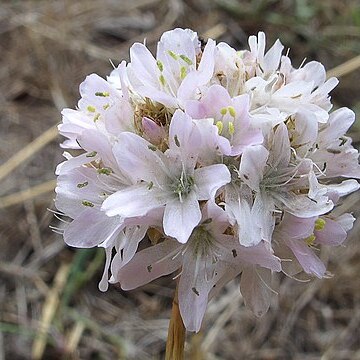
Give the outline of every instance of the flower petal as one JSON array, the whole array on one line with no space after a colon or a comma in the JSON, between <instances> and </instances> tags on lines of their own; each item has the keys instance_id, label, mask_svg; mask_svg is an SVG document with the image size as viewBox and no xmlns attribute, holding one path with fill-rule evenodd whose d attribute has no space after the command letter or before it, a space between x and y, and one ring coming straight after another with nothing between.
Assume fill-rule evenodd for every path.
<instances>
[{"instance_id":1,"label":"flower petal","mask_svg":"<svg viewBox=\"0 0 360 360\"><path fill-rule=\"evenodd\" d=\"M110 218L98 210L94 209L86 209L67 226L64 231L64 241L70 246L81 248L90 248L98 245L106 241L118 231L119 231L122 225L122 220L118 217L114 217Z\"/></svg>"},{"instance_id":2,"label":"flower petal","mask_svg":"<svg viewBox=\"0 0 360 360\"><path fill-rule=\"evenodd\" d=\"M196 169L194 173L194 181L197 188L198 200L207 200L211 199L214 200L217 190L223 186L231 181L231 176L229 171L227 167L223 164L216 164Z\"/></svg>"},{"instance_id":3,"label":"flower petal","mask_svg":"<svg viewBox=\"0 0 360 360\"><path fill-rule=\"evenodd\" d=\"M311 249L306 243L302 241L294 240L289 239L286 243L293 252L295 256L299 262L305 272L309 274L312 274L319 278L323 278L325 274L326 270L325 266L322 262L314 253Z\"/></svg>"},{"instance_id":4,"label":"flower petal","mask_svg":"<svg viewBox=\"0 0 360 360\"><path fill-rule=\"evenodd\" d=\"M117 271L116 270L116 266L113 267L114 271L113 272L114 282L120 282L121 288L124 290L130 290L148 283L157 278L171 273L180 268L182 261L182 256L178 255L177 257L170 256L168 255L174 253L174 256L181 249L181 245L177 242L172 240L165 240L164 242L148 248L139 252L133 257L131 261Z\"/></svg>"},{"instance_id":5,"label":"flower petal","mask_svg":"<svg viewBox=\"0 0 360 360\"><path fill-rule=\"evenodd\" d=\"M199 332L206 309L208 301L209 293L218 280L223 275L226 270L225 263L218 263L215 271L215 264L213 269L207 268L206 260L198 259L199 263L195 262L193 254L185 253L181 276L180 278L178 290L179 306L181 316L188 331L192 331ZM212 278L208 278L210 272L215 272L215 274Z\"/></svg>"},{"instance_id":6,"label":"flower petal","mask_svg":"<svg viewBox=\"0 0 360 360\"><path fill-rule=\"evenodd\" d=\"M164 214L163 225L165 234L172 237L176 239L181 243L186 243L188 240L193 230L199 223L201 219L201 213L197 197L195 192L190 192L188 195L183 197L181 202L180 199L175 199L167 203L165 209Z\"/></svg>"},{"instance_id":7,"label":"flower petal","mask_svg":"<svg viewBox=\"0 0 360 360\"><path fill-rule=\"evenodd\" d=\"M163 162L167 160L161 151L154 149L153 145L144 139L137 135L129 132L123 132L118 137L118 142L113 147L113 152L120 169L135 182L141 181L150 182L159 187L165 186L163 185L167 183L168 172L167 167Z\"/></svg>"},{"instance_id":8,"label":"flower petal","mask_svg":"<svg viewBox=\"0 0 360 360\"><path fill-rule=\"evenodd\" d=\"M167 199L163 191L154 187L149 190L148 185L141 183L141 184L130 186L111 195L104 201L101 209L109 216L119 215L125 218L132 217L137 217L146 215L151 210L165 205Z\"/></svg>"},{"instance_id":9,"label":"flower petal","mask_svg":"<svg viewBox=\"0 0 360 360\"><path fill-rule=\"evenodd\" d=\"M241 275L240 288L241 294L243 295L245 304L257 317L263 316L268 310L270 306L271 292L269 284L271 283L271 271L266 269L261 269L255 266L249 266L244 269Z\"/></svg>"},{"instance_id":10,"label":"flower petal","mask_svg":"<svg viewBox=\"0 0 360 360\"><path fill-rule=\"evenodd\" d=\"M239 170L241 179L252 189L259 192L259 184L263 177L264 170L269 154L268 150L264 146L260 145L255 145L245 149L242 155L240 166Z\"/></svg>"},{"instance_id":11,"label":"flower petal","mask_svg":"<svg viewBox=\"0 0 360 360\"><path fill-rule=\"evenodd\" d=\"M322 219L325 220L325 225L322 230L314 231L314 234L316 238L316 243L331 246L338 246L342 244L345 240L347 236L347 231L340 225L342 224L326 217ZM349 213L348 215L352 216ZM353 220L354 222L354 217Z\"/></svg>"}]
</instances>

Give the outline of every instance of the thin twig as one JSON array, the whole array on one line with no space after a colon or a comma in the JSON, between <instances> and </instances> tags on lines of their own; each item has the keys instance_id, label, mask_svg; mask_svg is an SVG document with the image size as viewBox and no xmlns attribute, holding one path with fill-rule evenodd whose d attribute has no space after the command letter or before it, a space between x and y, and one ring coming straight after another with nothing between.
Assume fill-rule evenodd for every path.
<instances>
[{"instance_id":1,"label":"thin twig","mask_svg":"<svg viewBox=\"0 0 360 360\"><path fill-rule=\"evenodd\" d=\"M333 77L340 77L348 74L360 68L360 54L352 59L349 60L332 69L327 72L327 76L328 78Z\"/></svg>"},{"instance_id":2,"label":"thin twig","mask_svg":"<svg viewBox=\"0 0 360 360\"><path fill-rule=\"evenodd\" d=\"M39 136L33 141L27 145L21 150L19 151L9 159L5 163L0 166L0 181L9 174L16 168L50 142L55 139L58 134L57 126L53 126L47 130Z\"/></svg>"},{"instance_id":3,"label":"thin twig","mask_svg":"<svg viewBox=\"0 0 360 360\"><path fill-rule=\"evenodd\" d=\"M226 33L227 29L227 27L222 23L218 23L218 24L212 27L203 33L204 38L209 38L216 39L220 37Z\"/></svg>"},{"instance_id":4,"label":"thin twig","mask_svg":"<svg viewBox=\"0 0 360 360\"><path fill-rule=\"evenodd\" d=\"M85 323L82 321L77 321L73 328L71 330L67 337L66 346L66 353L70 355L74 353L75 353L76 350L78 346L80 340L86 327L85 328Z\"/></svg>"},{"instance_id":5,"label":"thin twig","mask_svg":"<svg viewBox=\"0 0 360 360\"><path fill-rule=\"evenodd\" d=\"M21 203L25 201L46 193L53 191L56 185L56 180L51 180L46 182L45 182L30 188L0 198L0 209L4 208Z\"/></svg>"},{"instance_id":6,"label":"thin twig","mask_svg":"<svg viewBox=\"0 0 360 360\"><path fill-rule=\"evenodd\" d=\"M47 334L60 300L60 295L66 283L68 277L70 266L69 264L62 264L57 273L54 281L54 285L47 297L43 306L40 324L38 333L33 343L32 350L32 359L37 360L42 359L44 351L46 346L47 338Z\"/></svg>"}]
</instances>

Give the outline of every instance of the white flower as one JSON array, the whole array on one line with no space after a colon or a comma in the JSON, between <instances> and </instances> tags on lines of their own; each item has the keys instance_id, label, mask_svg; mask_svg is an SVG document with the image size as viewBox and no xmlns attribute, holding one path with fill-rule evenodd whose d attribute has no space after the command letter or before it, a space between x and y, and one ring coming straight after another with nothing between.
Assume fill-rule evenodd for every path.
<instances>
[{"instance_id":1,"label":"white flower","mask_svg":"<svg viewBox=\"0 0 360 360\"><path fill-rule=\"evenodd\" d=\"M114 272L119 280L122 288L127 290L137 287L163 275L169 274L181 268L178 294L180 311L186 327L190 331L199 331L211 290L225 284L222 280L224 276L228 279L228 272L233 278L243 270L249 275L246 269L255 265L276 271L280 271L280 260L271 253L263 244L250 248L241 247L232 236L223 234L229 225L226 213L219 207L209 200L203 209L201 224L194 229L189 240L186 244L180 244L172 240L167 240L159 244L139 252L129 264ZM244 282L245 292L249 290L248 284ZM246 282L251 282L250 277Z\"/></svg>"},{"instance_id":2,"label":"white flower","mask_svg":"<svg viewBox=\"0 0 360 360\"><path fill-rule=\"evenodd\" d=\"M165 206L163 223L165 234L173 237L182 243L186 242L195 226L199 223L201 216L199 200L214 200L217 190L230 181L230 173L224 164L216 164L195 169L196 159L196 149L201 143L200 135L189 117L179 110L174 115L169 131L169 150L164 154L147 141L132 133L123 133L119 135L119 144L114 146L114 152L120 168L138 183L115 193L106 199L102 207L108 216L120 215L125 218L146 215L150 210Z\"/></svg>"},{"instance_id":3,"label":"white flower","mask_svg":"<svg viewBox=\"0 0 360 360\"><path fill-rule=\"evenodd\" d=\"M66 160L57 166L58 182L55 202L64 225L59 229L68 245L79 247L104 247L106 262L99 288L106 291L109 283L119 283L127 291L161 276L177 271L180 313L188 331L199 331L209 299L220 294L221 287L240 274L240 289L246 305L259 317L268 310L272 293L271 279L275 272L282 271L291 277L301 271L321 279L329 273L317 254L321 247L342 245L355 220L351 214L336 215L333 210L341 198L359 189L360 185L354 178L360 178L359 154L345 134L355 119L354 113L345 107L330 113L332 106L329 93L337 84L337 78L327 79L324 65L314 61L295 69L289 57L282 55L283 46L278 39L267 52L264 32L249 38L250 50L236 50L224 43L216 44L211 38L202 46L196 33L188 29L176 29L163 33L154 57L144 44L136 43L130 48L130 63L122 61L105 80L94 74L88 76L80 87L81 98L76 110L64 109L59 131L67 138L61 147L76 150L77 157L65 151Z\"/></svg>"},{"instance_id":4,"label":"white flower","mask_svg":"<svg viewBox=\"0 0 360 360\"><path fill-rule=\"evenodd\" d=\"M200 61L198 63L198 57L200 54L200 44L196 33L189 30L177 29L164 33L158 44L156 60L144 44L136 43L130 48L130 56L131 62L128 67L128 78L133 89L144 98L146 97L152 100L160 103L170 108L177 108L183 105L185 100L196 98L200 88L208 83L213 74L214 66L214 58L215 42L210 39L202 52Z\"/></svg>"}]
</instances>

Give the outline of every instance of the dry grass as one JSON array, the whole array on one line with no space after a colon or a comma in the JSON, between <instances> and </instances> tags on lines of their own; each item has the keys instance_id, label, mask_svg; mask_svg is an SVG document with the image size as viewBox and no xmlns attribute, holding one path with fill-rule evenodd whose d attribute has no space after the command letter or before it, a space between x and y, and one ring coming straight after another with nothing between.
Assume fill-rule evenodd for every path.
<instances>
[{"instance_id":1,"label":"dry grass","mask_svg":"<svg viewBox=\"0 0 360 360\"><path fill-rule=\"evenodd\" d=\"M360 112L359 90L360 86L359 58L360 46L360 8L357 0L313 2L304 0L256 1L212 0L196 0L62 1L24 1L2 1L0 9L0 122L1 126L0 149L1 158L0 171L0 359L160 359L164 357L165 342L174 286L170 278L163 278L138 290L125 293L113 285L105 295L96 290L104 259L100 250L74 250L65 247L60 237L51 232L48 225L57 223L47 208L52 208L54 169L61 157L53 127L60 121L59 110L65 106L75 107L78 96L78 85L88 73L96 72L104 76L111 70L110 59L117 63L128 56L128 49L132 42L146 40L152 48L162 32L175 26L190 27L202 34L223 40L238 48L245 46L246 37L263 28L272 40L278 37L290 48L295 64L300 64L304 56L322 61L333 73L344 76L333 97L336 106L349 106ZM303 284L286 278L278 279L274 285L280 293L268 314L257 320L244 308L236 281L229 284L220 296L209 304L202 332L194 336L187 334L186 359L319 359L323 360L360 359L360 295L359 288L360 260L359 221L351 234L346 246L321 254L334 275L331 279ZM355 194L345 200L341 210L358 214L359 195ZM360 140L360 126L357 122L351 132L357 144Z\"/></svg>"}]
</instances>

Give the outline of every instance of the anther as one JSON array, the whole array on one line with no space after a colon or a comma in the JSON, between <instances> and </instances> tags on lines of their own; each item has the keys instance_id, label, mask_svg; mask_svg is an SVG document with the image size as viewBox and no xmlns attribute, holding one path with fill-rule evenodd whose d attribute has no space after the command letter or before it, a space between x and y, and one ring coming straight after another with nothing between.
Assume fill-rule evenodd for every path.
<instances>
[{"instance_id":1,"label":"anther","mask_svg":"<svg viewBox=\"0 0 360 360\"><path fill-rule=\"evenodd\" d=\"M186 67L182 66L180 69L180 78L183 80L186 76L187 74Z\"/></svg>"},{"instance_id":2,"label":"anther","mask_svg":"<svg viewBox=\"0 0 360 360\"><path fill-rule=\"evenodd\" d=\"M228 110L228 109L224 107L225 108L221 108L220 110L220 114L224 116L227 112Z\"/></svg>"},{"instance_id":3,"label":"anther","mask_svg":"<svg viewBox=\"0 0 360 360\"><path fill-rule=\"evenodd\" d=\"M166 84L165 78L163 74L162 73L159 77L159 80L162 85L165 86Z\"/></svg>"},{"instance_id":4,"label":"anther","mask_svg":"<svg viewBox=\"0 0 360 360\"><path fill-rule=\"evenodd\" d=\"M228 125L228 130L231 136L232 135L233 135L235 131L234 124L233 122L229 122Z\"/></svg>"},{"instance_id":5,"label":"anther","mask_svg":"<svg viewBox=\"0 0 360 360\"><path fill-rule=\"evenodd\" d=\"M103 97L107 97L111 95L110 94L109 92L97 92L96 91L95 96Z\"/></svg>"},{"instance_id":6,"label":"anther","mask_svg":"<svg viewBox=\"0 0 360 360\"><path fill-rule=\"evenodd\" d=\"M101 168L97 170L98 174L110 175L112 172L113 171L109 168L103 167L105 168Z\"/></svg>"},{"instance_id":7,"label":"anther","mask_svg":"<svg viewBox=\"0 0 360 360\"><path fill-rule=\"evenodd\" d=\"M306 242L308 246L312 246L314 243L316 238L314 234L310 235L307 239L306 237L305 241Z\"/></svg>"},{"instance_id":8,"label":"anther","mask_svg":"<svg viewBox=\"0 0 360 360\"><path fill-rule=\"evenodd\" d=\"M234 117L235 119L236 113L235 108L231 106L228 107L228 108L230 116Z\"/></svg>"},{"instance_id":9,"label":"anther","mask_svg":"<svg viewBox=\"0 0 360 360\"><path fill-rule=\"evenodd\" d=\"M83 200L82 203L82 205L89 207L94 207L94 204L92 202L85 200Z\"/></svg>"},{"instance_id":10,"label":"anther","mask_svg":"<svg viewBox=\"0 0 360 360\"><path fill-rule=\"evenodd\" d=\"M91 152L87 154L86 153L86 157L91 158L91 157L95 157L97 154L97 152L95 151L93 151Z\"/></svg>"},{"instance_id":11,"label":"anther","mask_svg":"<svg viewBox=\"0 0 360 360\"><path fill-rule=\"evenodd\" d=\"M193 63L188 57L184 55L180 55L180 58L189 65L192 65Z\"/></svg>"},{"instance_id":12,"label":"anther","mask_svg":"<svg viewBox=\"0 0 360 360\"><path fill-rule=\"evenodd\" d=\"M326 224L326 221L324 219L320 218L318 218L315 222L315 229L316 231L320 231L323 230Z\"/></svg>"},{"instance_id":13,"label":"anther","mask_svg":"<svg viewBox=\"0 0 360 360\"><path fill-rule=\"evenodd\" d=\"M222 121L217 121L215 125L216 125L218 129L218 133L221 134L223 130L223 125Z\"/></svg>"},{"instance_id":14,"label":"anther","mask_svg":"<svg viewBox=\"0 0 360 360\"><path fill-rule=\"evenodd\" d=\"M160 71L161 72L162 72L164 68L163 63L159 60L158 59L156 63L157 65L157 66Z\"/></svg>"},{"instance_id":15,"label":"anther","mask_svg":"<svg viewBox=\"0 0 360 360\"><path fill-rule=\"evenodd\" d=\"M158 148L154 145L148 145L148 148L153 151L156 151L157 149Z\"/></svg>"},{"instance_id":16,"label":"anther","mask_svg":"<svg viewBox=\"0 0 360 360\"><path fill-rule=\"evenodd\" d=\"M198 296L200 295L198 291L195 287L192 287L192 291Z\"/></svg>"},{"instance_id":17,"label":"anther","mask_svg":"<svg viewBox=\"0 0 360 360\"><path fill-rule=\"evenodd\" d=\"M84 181L86 182L80 183L77 184L77 188L83 188L87 186L88 185L88 181Z\"/></svg>"},{"instance_id":18,"label":"anther","mask_svg":"<svg viewBox=\"0 0 360 360\"><path fill-rule=\"evenodd\" d=\"M176 55L173 51L169 50L168 53L174 60L178 60L178 55Z\"/></svg>"},{"instance_id":19,"label":"anther","mask_svg":"<svg viewBox=\"0 0 360 360\"><path fill-rule=\"evenodd\" d=\"M177 135L174 136L174 141L177 147L180 147L180 143L178 139Z\"/></svg>"}]
</instances>

